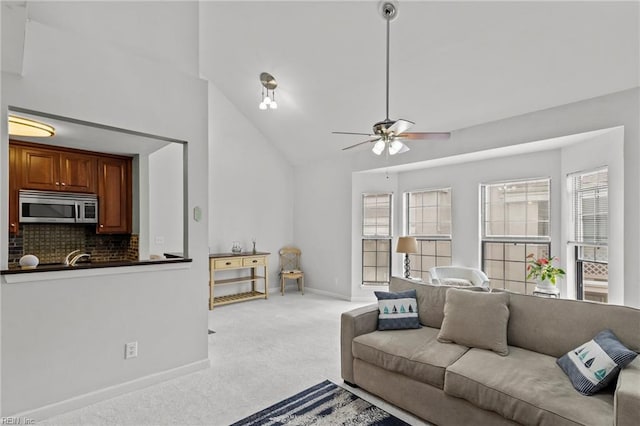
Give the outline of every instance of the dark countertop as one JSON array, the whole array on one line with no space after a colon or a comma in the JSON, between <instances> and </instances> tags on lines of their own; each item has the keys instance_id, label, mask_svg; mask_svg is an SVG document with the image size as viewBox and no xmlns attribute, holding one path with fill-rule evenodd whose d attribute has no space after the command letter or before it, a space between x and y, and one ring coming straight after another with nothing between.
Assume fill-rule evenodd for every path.
<instances>
[{"instance_id":1,"label":"dark countertop","mask_svg":"<svg viewBox=\"0 0 640 426\"><path fill-rule=\"evenodd\" d=\"M243 257L253 256L270 255L270 253L268 252L250 252L232 253L228 252L230 253L211 253L209 254L209 258L219 258L232 257L236 257L245 256Z\"/></svg>"},{"instance_id":2,"label":"dark countertop","mask_svg":"<svg viewBox=\"0 0 640 426\"><path fill-rule=\"evenodd\" d=\"M134 261L92 262L77 263L75 266L65 266L61 263L57 264L45 264L39 265L34 269L21 269L20 266L10 267L9 269L0 271L0 275L33 273L42 272L58 271L77 270L116 267L133 266L148 265L192 262L193 259L178 257L167 259L150 260Z\"/></svg>"}]
</instances>

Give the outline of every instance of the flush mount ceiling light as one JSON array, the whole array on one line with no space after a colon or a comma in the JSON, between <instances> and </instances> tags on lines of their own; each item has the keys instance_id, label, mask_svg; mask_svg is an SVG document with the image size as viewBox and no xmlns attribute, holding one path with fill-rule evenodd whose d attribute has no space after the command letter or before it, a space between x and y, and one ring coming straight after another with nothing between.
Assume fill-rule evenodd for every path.
<instances>
[{"instance_id":1,"label":"flush mount ceiling light","mask_svg":"<svg viewBox=\"0 0 640 426\"><path fill-rule=\"evenodd\" d=\"M347 150L364 144L375 143L371 151L377 155L381 155L386 149L389 155L393 155L409 151L409 147L402 142L404 140L435 140L448 139L451 133L445 132L406 132L414 123L408 120L400 119L392 121L389 117L389 90L390 22L398 17L397 0L389 0L380 2L379 7L380 14L386 22L386 118L378 122L373 125L373 133L337 132L331 132L335 134L360 135L368 136L371 138L364 141L342 149Z\"/></svg>"},{"instance_id":2,"label":"flush mount ceiling light","mask_svg":"<svg viewBox=\"0 0 640 426\"><path fill-rule=\"evenodd\" d=\"M55 135L55 130L52 126L27 118L9 115L8 120L8 131L9 135L14 136L39 137L50 137Z\"/></svg>"},{"instance_id":3,"label":"flush mount ceiling light","mask_svg":"<svg viewBox=\"0 0 640 426\"><path fill-rule=\"evenodd\" d=\"M262 87L262 94L261 101L259 105L259 110L277 109L278 105L275 99L275 88L277 87L277 83L274 77L270 74L266 72L262 72L260 75L260 80ZM269 95L269 91L271 91L271 98ZM265 88L266 90L266 97L265 94Z\"/></svg>"}]
</instances>

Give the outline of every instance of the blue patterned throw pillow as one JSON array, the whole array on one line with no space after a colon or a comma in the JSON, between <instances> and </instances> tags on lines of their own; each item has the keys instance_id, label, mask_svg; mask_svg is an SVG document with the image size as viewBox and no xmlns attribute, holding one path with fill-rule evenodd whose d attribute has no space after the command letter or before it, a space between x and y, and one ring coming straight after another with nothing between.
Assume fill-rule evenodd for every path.
<instances>
[{"instance_id":1,"label":"blue patterned throw pillow","mask_svg":"<svg viewBox=\"0 0 640 426\"><path fill-rule=\"evenodd\" d=\"M378 299L379 314L378 321L378 330L409 329L420 328L417 305L416 289L406 291L393 293L394 292L380 292L376 291L375 294Z\"/></svg>"},{"instance_id":2,"label":"blue patterned throw pillow","mask_svg":"<svg viewBox=\"0 0 640 426\"><path fill-rule=\"evenodd\" d=\"M616 378L620 370L633 361L638 354L624 346L610 330L604 330L599 333L591 340L564 355L558 359L557 363L569 378L576 390L582 394L590 396L604 388Z\"/></svg>"}]
</instances>

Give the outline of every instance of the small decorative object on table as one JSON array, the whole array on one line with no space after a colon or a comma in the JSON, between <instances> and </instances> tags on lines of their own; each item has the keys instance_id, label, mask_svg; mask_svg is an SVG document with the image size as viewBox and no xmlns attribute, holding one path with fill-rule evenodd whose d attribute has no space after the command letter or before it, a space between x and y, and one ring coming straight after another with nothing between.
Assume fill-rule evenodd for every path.
<instances>
[{"instance_id":1,"label":"small decorative object on table","mask_svg":"<svg viewBox=\"0 0 640 426\"><path fill-rule=\"evenodd\" d=\"M527 267L528 272L527 279L531 279L533 278L537 280L537 284L534 290L533 294L538 296L547 297L553 297L558 298L560 292L556 285L557 280L563 278L566 274L564 270L558 267L553 266L553 261L558 259L555 257L547 256L549 257L536 258L534 254L530 254L526 257L529 259L529 264Z\"/></svg>"},{"instance_id":2,"label":"small decorative object on table","mask_svg":"<svg viewBox=\"0 0 640 426\"><path fill-rule=\"evenodd\" d=\"M234 241L232 244L232 250L231 248L232 253L240 253L242 252L242 248L239 241Z\"/></svg>"},{"instance_id":3,"label":"small decorative object on table","mask_svg":"<svg viewBox=\"0 0 640 426\"><path fill-rule=\"evenodd\" d=\"M252 247L252 253L255 254L257 253L256 248L256 240L254 237L252 240L253 249Z\"/></svg>"},{"instance_id":4,"label":"small decorative object on table","mask_svg":"<svg viewBox=\"0 0 640 426\"><path fill-rule=\"evenodd\" d=\"M19 263L21 267L21 269L35 269L39 263L39 258L34 255L27 254L29 255L25 255L20 258Z\"/></svg>"}]
</instances>

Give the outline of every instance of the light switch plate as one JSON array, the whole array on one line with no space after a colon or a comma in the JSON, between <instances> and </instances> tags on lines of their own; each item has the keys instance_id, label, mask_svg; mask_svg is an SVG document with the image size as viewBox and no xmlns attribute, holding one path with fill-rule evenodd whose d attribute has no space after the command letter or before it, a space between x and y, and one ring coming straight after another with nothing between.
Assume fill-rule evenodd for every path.
<instances>
[{"instance_id":1,"label":"light switch plate","mask_svg":"<svg viewBox=\"0 0 640 426\"><path fill-rule=\"evenodd\" d=\"M194 219L197 223L198 222L201 220L202 216L202 211L200 207L199 206L195 206L193 210Z\"/></svg>"},{"instance_id":2,"label":"light switch plate","mask_svg":"<svg viewBox=\"0 0 640 426\"><path fill-rule=\"evenodd\" d=\"M125 359L127 359L134 358L138 356L138 342L136 341L136 342L125 343Z\"/></svg>"}]
</instances>

